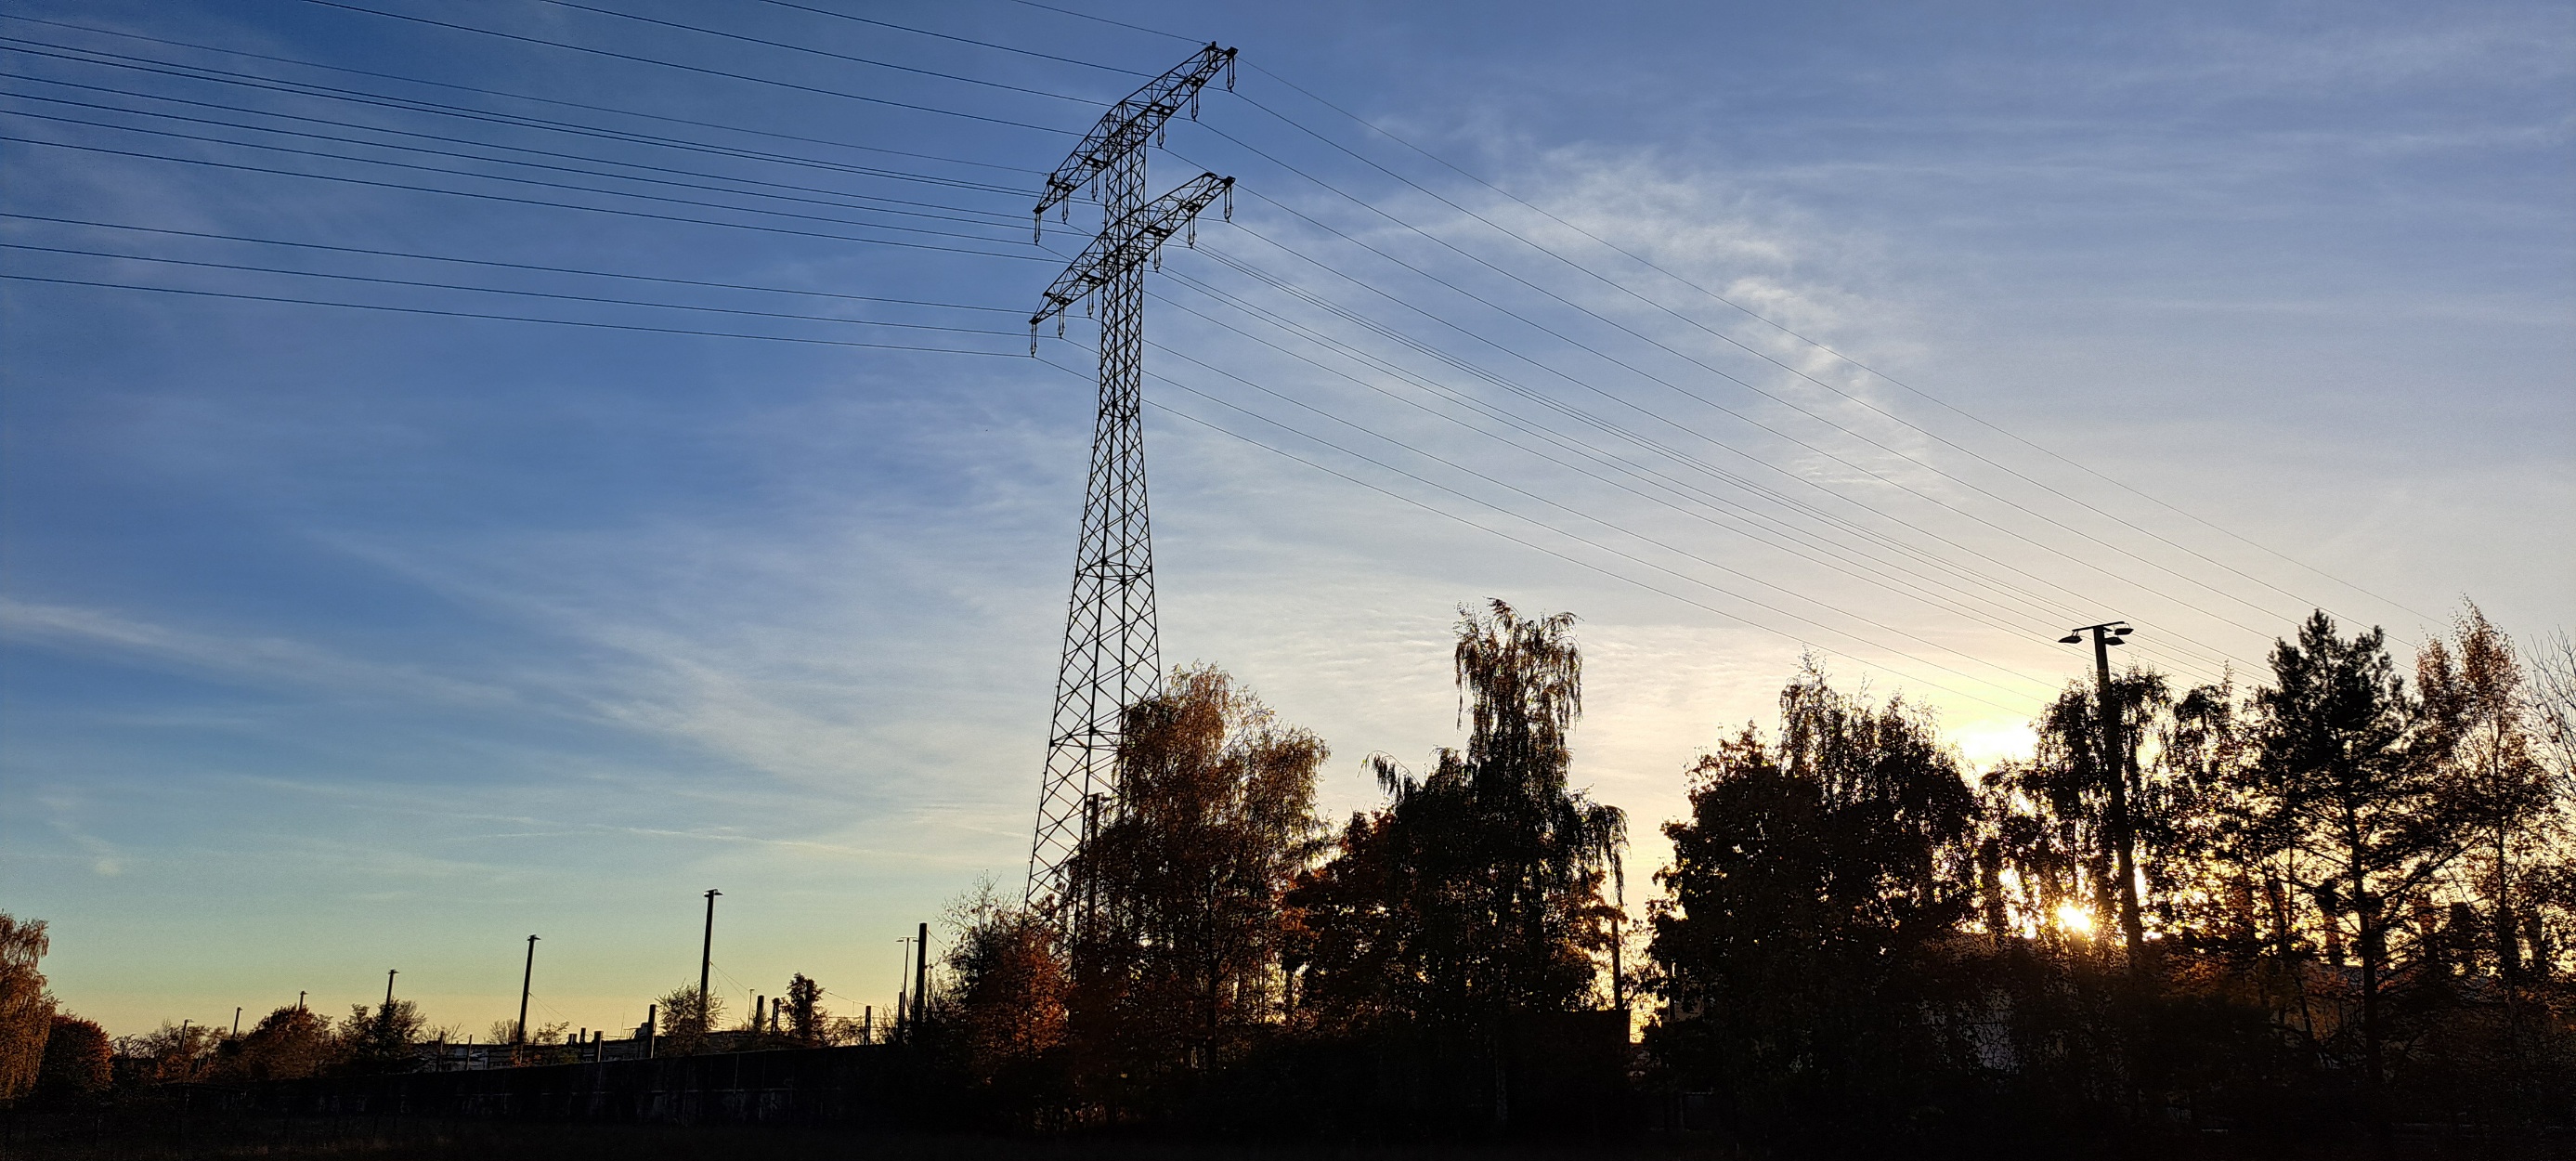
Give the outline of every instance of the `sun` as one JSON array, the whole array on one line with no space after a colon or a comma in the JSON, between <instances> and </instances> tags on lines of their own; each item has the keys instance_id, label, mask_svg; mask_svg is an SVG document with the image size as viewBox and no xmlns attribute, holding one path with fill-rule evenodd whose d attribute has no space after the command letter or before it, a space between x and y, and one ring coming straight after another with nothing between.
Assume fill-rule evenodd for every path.
<instances>
[{"instance_id":1,"label":"sun","mask_svg":"<svg viewBox=\"0 0 2576 1161\"><path fill-rule=\"evenodd\" d=\"M2062 904L2055 911L2056 920L2061 928L2078 936L2089 936L2096 925L2093 916L2086 910L2073 904Z\"/></svg>"}]
</instances>

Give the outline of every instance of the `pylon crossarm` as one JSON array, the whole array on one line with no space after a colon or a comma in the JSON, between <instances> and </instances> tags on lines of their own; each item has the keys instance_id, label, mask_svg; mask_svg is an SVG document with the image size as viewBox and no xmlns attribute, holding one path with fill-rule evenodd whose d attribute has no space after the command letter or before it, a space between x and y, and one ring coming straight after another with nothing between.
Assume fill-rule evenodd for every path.
<instances>
[{"instance_id":1,"label":"pylon crossarm","mask_svg":"<svg viewBox=\"0 0 2576 1161\"><path fill-rule=\"evenodd\" d=\"M1112 107L1047 179L1046 188L1034 212L1039 216L1071 197L1117 159L1160 131L1170 117L1188 107L1195 114L1196 96L1208 81L1223 73L1232 89L1232 64L1236 50L1211 43Z\"/></svg>"},{"instance_id":2,"label":"pylon crossarm","mask_svg":"<svg viewBox=\"0 0 2576 1161\"><path fill-rule=\"evenodd\" d=\"M1057 316L1098 287L1146 262L1168 238L1192 223L1199 212L1229 193L1234 178L1205 173L1108 225L1043 293L1041 306L1029 319L1033 331L1049 318Z\"/></svg>"}]
</instances>

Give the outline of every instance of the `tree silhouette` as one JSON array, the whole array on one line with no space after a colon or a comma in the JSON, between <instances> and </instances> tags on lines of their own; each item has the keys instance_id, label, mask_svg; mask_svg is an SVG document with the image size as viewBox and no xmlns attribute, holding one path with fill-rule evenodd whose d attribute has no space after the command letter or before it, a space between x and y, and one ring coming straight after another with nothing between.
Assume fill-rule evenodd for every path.
<instances>
[{"instance_id":1,"label":"tree silhouette","mask_svg":"<svg viewBox=\"0 0 2576 1161\"><path fill-rule=\"evenodd\" d=\"M1304 932L1295 953L1316 1018L1342 1027L1391 1019L1473 1024L1512 1011L1559 1011L1587 1005L1600 970L1591 953L1607 947L1611 907L1600 898L1605 878L1620 874L1626 817L1569 786L1571 730L1579 717L1581 664L1569 613L1528 620L1497 599L1483 615L1462 608L1452 666L1469 735L1465 751L1442 750L1429 777L1419 780L1382 755L1370 763L1391 803L1347 823L1332 861L1306 877L1293 897Z\"/></svg>"},{"instance_id":2,"label":"tree silhouette","mask_svg":"<svg viewBox=\"0 0 2576 1161\"><path fill-rule=\"evenodd\" d=\"M59 1013L53 1017L32 1094L38 1102L58 1106L88 1098L106 1091L111 1081L111 1043L105 1031L95 1022Z\"/></svg>"},{"instance_id":3,"label":"tree silhouette","mask_svg":"<svg viewBox=\"0 0 2576 1161\"><path fill-rule=\"evenodd\" d=\"M723 998L702 991L693 983L675 988L654 1001L660 1022L659 1035L665 1043L660 1050L671 1054L684 1055L708 1051L710 1035L722 1019L725 1007Z\"/></svg>"},{"instance_id":4,"label":"tree silhouette","mask_svg":"<svg viewBox=\"0 0 2576 1161\"><path fill-rule=\"evenodd\" d=\"M35 1082L56 1009L38 965L50 948L45 922L40 920L21 921L0 911L0 1100L11 1100L26 1093Z\"/></svg>"},{"instance_id":5,"label":"tree silhouette","mask_svg":"<svg viewBox=\"0 0 2576 1161\"><path fill-rule=\"evenodd\" d=\"M1099 810L1071 866L1078 895L1061 903L1073 934L1071 1020L1085 1052L1108 1052L1122 1063L1094 1069L1140 1076L1192 1064L1207 1068L1237 1029L1275 1019L1281 1007L1280 953L1285 932L1280 894L1312 857L1320 827L1312 812L1314 772L1329 752L1314 734L1282 724L1260 700L1213 666L1174 670L1165 692L1128 708L1119 759L1119 794Z\"/></svg>"},{"instance_id":6,"label":"tree silhouette","mask_svg":"<svg viewBox=\"0 0 2576 1161\"><path fill-rule=\"evenodd\" d=\"M2384 1083L2391 934L2404 910L2467 845L2469 816L2443 784L2442 757L2448 739L2407 692L2377 628L2345 639L2320 610L2301 626L2297 642L2277 641L2271 657L2274 685L2255 695L2263 717L2261 753L2254 766L2246 837L2260 854L2295 849L2326 874L2307 884L2337 930L2349 916L2358 953L2364 1076L2373 1089Z\"/></svg>"},{"instance_id":7,"label":"tree silhouette","mask_svg":"<svg viewBox=\"0 0 2576 1161\"><path fill-rule=\"evenodd\" d=\"M333 1067L343 1047L335 1042L327 1019L296 1005L284 1005L265 1016L238 1040L236 1050L225 1064L226 1071L243 1079L257 1081L310 1077Z\"/></svg>"},{"instance_id":8,"label":"tree silhouette","mask_svg":"<svg viewBox=\"0 0 2576 1161\"><path fill-rule=\"evenodd\" d=\"M1767 744L1751 725L1689 769L1691 815L1664 828L1674 845L1673 864L1656 876L1667 892L1653 910L1652 956L1668 1016L1649 1031L1649 1045L1676 1076L1723 1091L1736 1115L1760 1121L1830 1116L1866 1106L1863 1095L1903 1091L1946 1070L1948 1045L1921 1017L1937 997L1940 976L1929 953L1973 914L1977 883L1976 798L1925 718L1894 699L1881 708L1835 691L1812 665L1782 692L1779 740Z\"/></svg>"}]
</instances>

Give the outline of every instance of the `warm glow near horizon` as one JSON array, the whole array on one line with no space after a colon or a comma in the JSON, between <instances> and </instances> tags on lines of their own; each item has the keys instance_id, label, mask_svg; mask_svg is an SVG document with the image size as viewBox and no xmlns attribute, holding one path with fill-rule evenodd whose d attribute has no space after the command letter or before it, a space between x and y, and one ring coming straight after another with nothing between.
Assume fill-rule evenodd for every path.
<instances>
[{"instance_id":1,"label":"warm glow near horizon","mask_svg":"<svg viewBox=\"0 0 2576 1161\"><path fill-rule=\"evenodd\" d=\"M0 909L52 923L52 988L115 1032L379 1001L388 969L439 1025L513 1017L534 932L532 1020L621 1029L699 970L705 890L718 887L710 975L738 1012L807 973L850 1013L906 986L893 949L988 875L1016 898L1031 849L1097 408L1088 317L1028 348L1027 314L1097 226L1087 200L1033 243L1027 213L1048 174L1111 104L1209 39L1241 49L1236 91L1211 88L1145 163L1150 194L1213 171L1234 191L1146 275L1143 417L1162 664L1214 663L1332 748L1316 796L1331 822L1386 802L1362 760L1463 744L1450 636L1462 603L1576 614L1584 677L1573 781L1629 814L1628 902L1643 915L1693 760L1751 723L1776 738L1779 692L1812 657L1839 690L1925 709L1973 771L2031 756L2033 718L2095 662L2065 631L2120 616L2138 627L2119 655L2191 684L2261 674L2266 648L2315 607L2388 632L2399 663L2469 595L2517 637L2545 635L2576 611L2575 520L2576 428L2565 7L2281 14L2236 6L1381 5L1102 0L1114 24L999 0L720 5L616 0L742 39L546 3L459 4L450 28L344 6L187 0L12 0L17 95L0 104L0 433ZM139 52L324 85L244 87L111 63ZM359 119L366 141L285 134ZM263 127L192 120L215 99Z\"/></svg>"}]
</instances>

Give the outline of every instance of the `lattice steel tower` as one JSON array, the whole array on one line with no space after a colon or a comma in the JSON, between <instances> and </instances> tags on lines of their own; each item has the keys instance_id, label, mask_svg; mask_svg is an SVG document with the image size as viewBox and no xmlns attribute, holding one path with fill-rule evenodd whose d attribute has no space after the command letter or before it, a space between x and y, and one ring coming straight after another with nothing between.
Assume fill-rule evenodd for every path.
<instances>
[{"instance_id":1,"label":"lattice steel tower","mask_svg":"<svg viewBox=\"0 0 2576 1161\"><path fill-rule=\"evenodd\" d=\"M1067 868L1104 800L1115 805L1117 751L1125 707L1160 690L1161 672L1141 423L1143 272L1167 238L1194 225L1198 212L1229 193L1232 179L1206 173L1149 202L1145 195L1146 147L1178 112L1196 115L1198 94L1207 82L1222 74L1231 89L1233 50L1210 44L1114 106L1048 179L1036 212L1039 222L1088 183L1103 207L1101 232L1049 287L1031 320L1033 353L1038 327L1052 316L1063 334L1063 314L1076 302L1095 297L1100 325L1098 405L1082 522L1032 849L1026 901L1049 910L1068 898Z\"/></svg>"}]
</instances>

